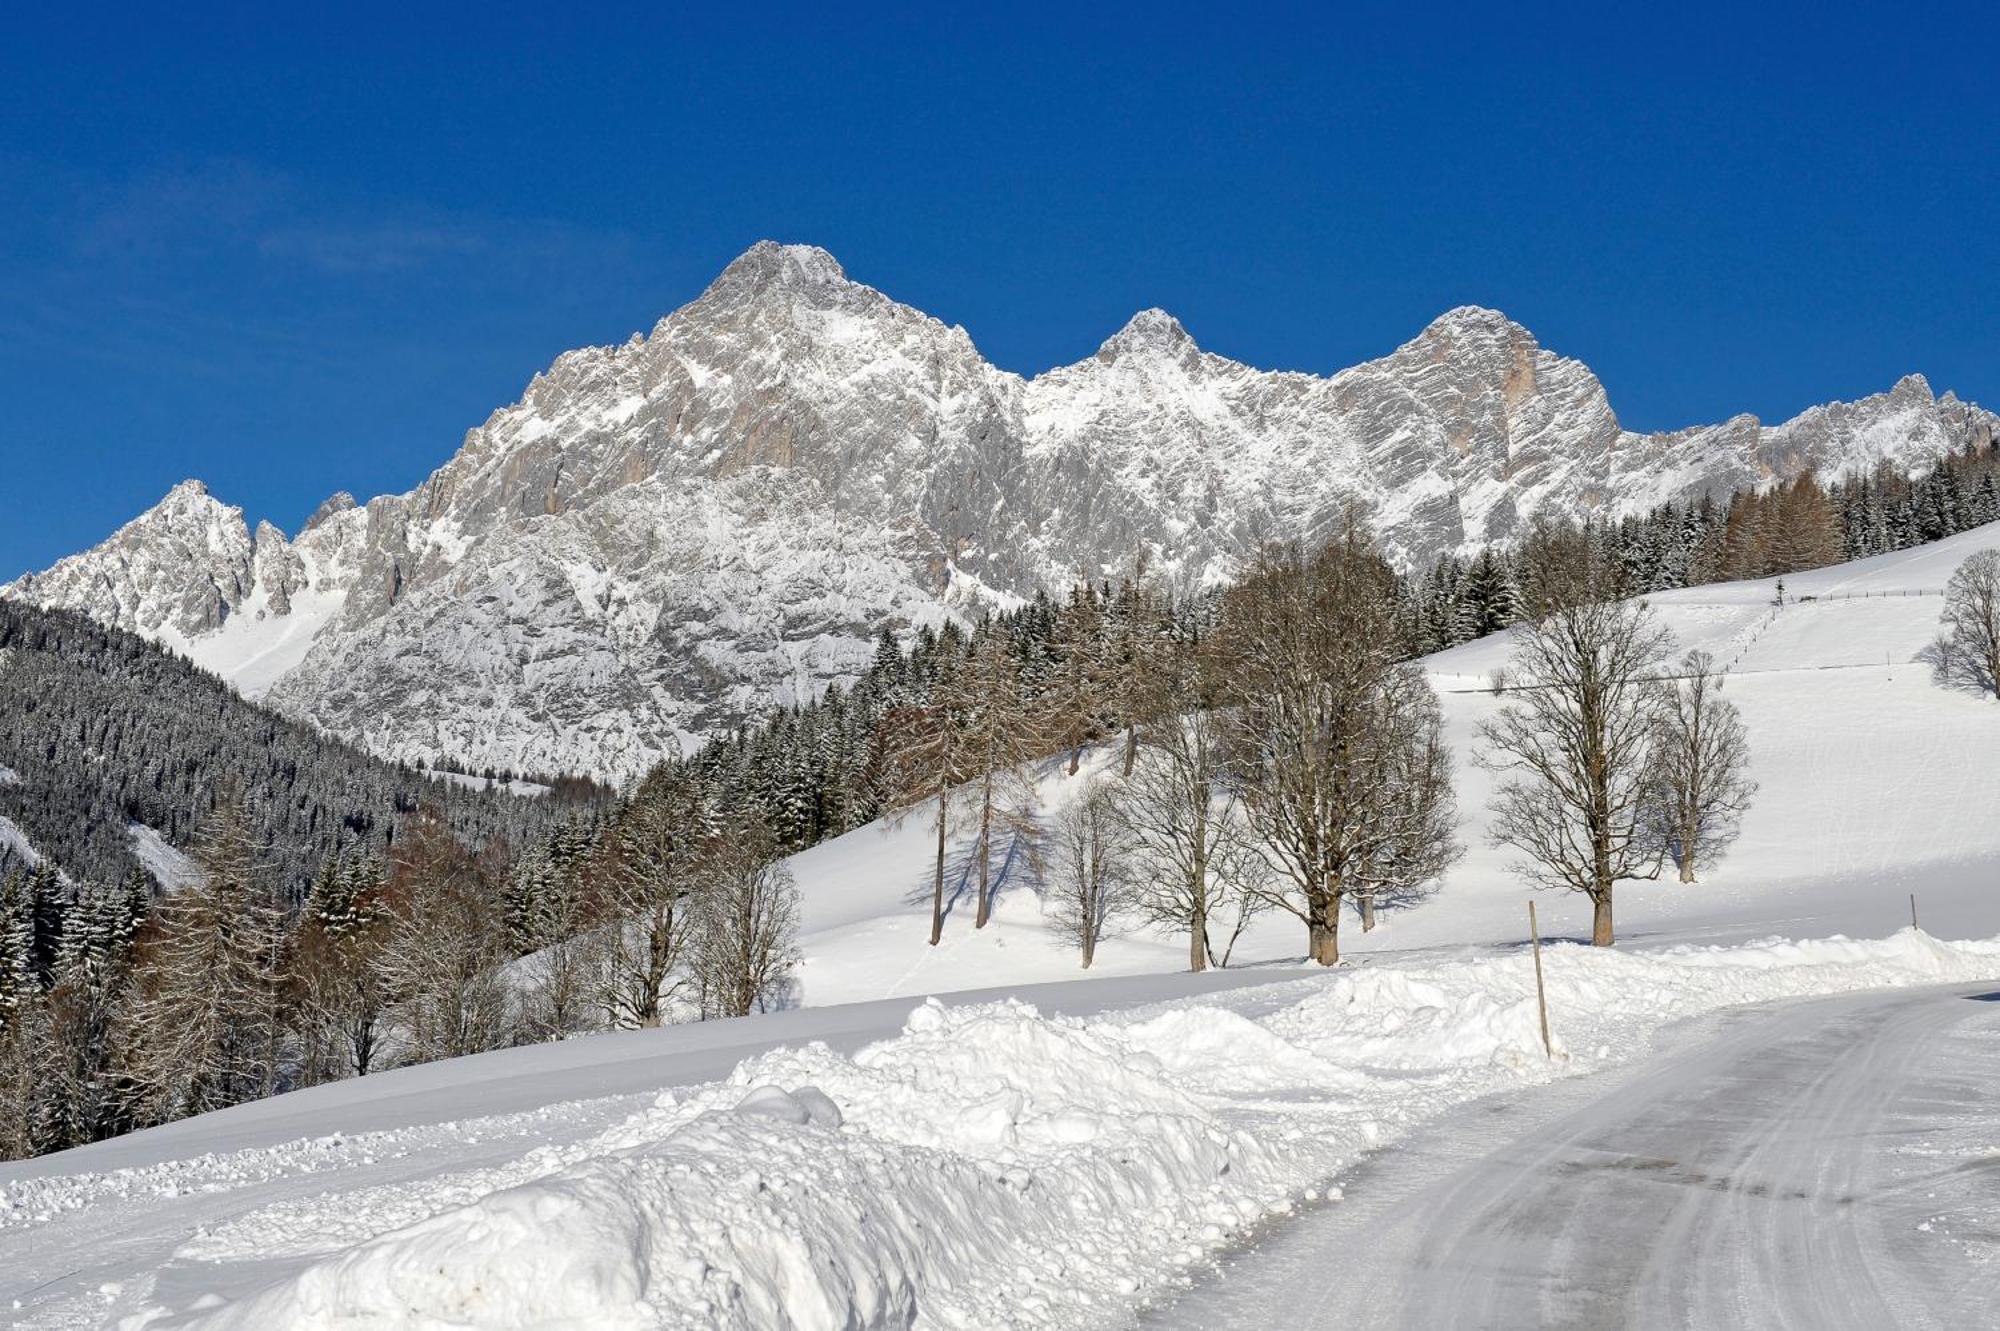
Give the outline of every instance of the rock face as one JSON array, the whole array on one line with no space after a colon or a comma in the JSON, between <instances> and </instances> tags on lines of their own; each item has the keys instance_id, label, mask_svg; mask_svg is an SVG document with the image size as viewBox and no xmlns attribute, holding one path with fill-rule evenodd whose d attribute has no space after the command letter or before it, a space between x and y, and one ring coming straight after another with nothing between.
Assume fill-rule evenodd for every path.
<instances>
[{"instance_id":1,"label":"rock face","mask_svg":"<svg viewBox=\"0 0 2000 1331\"><path fill-rule=\"evenodd\" d=\"M42 605L63 605L177 645L251 694L388 757L630 777L663 751L713 732L770 703L800 699L862 667L880 626L906 627L1127 566L1141 550L1164 576L1191 585L1224 579L1265 539L1323 534L1352 513L1370 521L1392 558L1406 565L1508 539L1537 511L1612 515L1815 470L1828 477L1888 459L1912 467L1994 434L1996 417L1910 377L1882 396L1817 408L1774 428L1749 417L1659 436L1622 431L1597 378L1492 310L1451 310L1389 356L1329 377L1256 370L1204 352L1167 313L1143 311L1086 360L1026 380L988 365L965 334L850 280L823 250L759 243L694 301L623 345L568 352L476 430L444 466L409 495L329 500L294 541L187 483L102 545L0 590Z\"/></svg>"}]
</instances>

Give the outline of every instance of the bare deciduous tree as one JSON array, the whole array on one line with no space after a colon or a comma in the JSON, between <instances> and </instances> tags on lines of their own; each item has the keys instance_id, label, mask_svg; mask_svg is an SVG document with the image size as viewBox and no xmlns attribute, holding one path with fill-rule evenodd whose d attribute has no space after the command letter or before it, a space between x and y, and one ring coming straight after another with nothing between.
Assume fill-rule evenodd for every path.
<instances>
[{"instance_id":1,"label":"bare deciduous tree","mask_svg":"<svg viewBox=\"0 0 2000 1331\"><path fill-rule=\"evenodd\" d=\"M1217 960L1211 941L1211 928L1233 913L1238 934L1254 905L1243 890L1247 857L1232 784L1226 778L1226 731L1209 679L1209 657L1193 643L1173 643L1155 655L1137 755L1116 795L1116 812L1131 851L1135 910L1155 925L1189 936L1189 970L1200 971Z\"/></svg>"},{"instance_id":2,"label":"bare deciduous tree","mask_svg":"<svg viewBox=\"0 0 2000 1331\"><path fill-rule=\"evenodd\" d=\"M1097 779L1072 797L1052 821L1048 892L1048 917L1052 930L1078 947L1083 969L1091 967L1099 941L1112 935L1130 906L1132 883L1128 870L1128 853L1111 785Z\"/></svg>"},{"instance_id":3,"label":"bare deciduous tree","mask_svg":"<svg viewBox=\"0 0 2000 1331\"><path fill-rule=\"evenodd\" d=\"M1033 817L1035 796L1024 769L1039 754L1044 736L1025 699L1020 670L1005 631L989 625L955 681L966 722L967 756L976 775L968 792L977 833L975 928L984 928L991 918L995 848L1004 842L1006 863L1011 866L1022 849L1032 850L1036 827Z\"/></svg>"},{"instance_id":4,"label":"bare deciduous tree","mask_svg":"<svg viewBox=\"0 0 2000 1331\"><path fill-rule=\"evenodd\" d=\"M885 806L900 810L895 816L899 821L928 806L935 833L930 944L936 947L942 939L947 840L955 809L965 797L959 786L972 775L971 692L963 686L964 662L952 661L931 687L931 699L926 705L897 707L885 715L879 729L882 751L880 764Z\"/></svg>"},{"instance_id":5,"label":"bare deciduous tree","mask_svg":"<svg viewBox=\"0 0 2000 1331\"><path fill-rule=\"evenodd\" d=\"M1349 530L1309 557L1292 547L1270 550L1233 596L1226 632L1234 654L1235 706L1230 709L1239 750L1244 810L1272 865L1289 885L1264 888L1271 903L1297 916L1307 926L1310 955L1325 966L1336 963L1341 909L1351 895L1371 925L1374 910L1423 892L1457 856L1454 805L1440 714L1433 691L1418 668L1400 663L1394 575L1359 529Z\"/></svg>"},{"instance_id":6,"label":"bare deciduous tree","mask_svg":"<svg viewBox=\"0 0 2000 1331\"><path fill-rule=\"evenodd\" d=\"M1613 890L1619 881L1657 877L1663 850L1651 824L1657 782L1653 751L1659 734L1663 690L1654 673L1673 645L1644 603L1601 599L1603 584L1587 571L1570 571L1570 586L1547 602L1557 608L1522 628L1508 668L1510 703L1480 726L1482 764L1502 777L1492 803L1491 840L1520 852L1520 869L1536 885L1580 891L1593 905L1593 944L1606 947L1613 942Z\"/></svg>"},{"instance_id":7,"label":"bare deciduous tree","mask_svg":"<svg viewBox=\"0 0 2000 1331\"><path fill-rule=\"evenodd\" d=\"M2000 696L2000 550L1990 549L1974 553L1959 566L1948 583L1942 621L1944 632L1924 653L1938 681L1945 686L1981 694Z\"/></svg>"},{"instance_id":8,"label":"bare deciduous tree","mask_svg":"<svg viewBox=\"0 0 2000 1331\"><path fill-rule=\"evenodd\" d=\"M405 827L395 846L384 894L389 934L373 964L393 1003L396 1022L404 1037L403 1060L413 1063L480 1052L505 1045L510 1029L509 998L499 970L508 955L504 925L493 905L490 877L433 811L425 808Z\"/></svg>"},{"instance_id":9,"label":"bare deciduous tree","mask_svg":"<svg viewBox=\"0 0 2000 1331\"><path fill-rule=\"evenodd\" d=\"M304 920L294 934L290 976L299 1044L300 1078L306 1084L367 1074L378 1064L388 1041L389 996L375 962L388 936L388 922L382 906L379 872L371 863L329 859L307 902Z\"/></svg>"},{"instance_id":10,"label":"bare deciduous tree","mask_svg":"<svg viewBox=\"0 0 2000 1331\"><path fill-rule=\"evenodd\" d=\"M797 888L790 870L777 858L769 829L756 819L747 819L727 829L712 844L702 864L703 885L697 900L698 934L695 959L706 1011L721 1016L741 1016L779 1006L797 961Z\"/></svg>"},{"instance_id":11,"label":"bare deciduous tree","mask_svg":"<svg viewBox=\"0 0 2000 1331\"><path fill-rule=\"evenodd\" d=\"M1734 704L1721 697L1724 680L1707 651L1694 650L1683 656L1678 678L1663 692L1655 758L1658 831L1683 883L1694 883L1698 867L1712 864L1735 837L1757 784L1747 778L1748 750L1746 732Z\"/></svg>"}]
</instances>

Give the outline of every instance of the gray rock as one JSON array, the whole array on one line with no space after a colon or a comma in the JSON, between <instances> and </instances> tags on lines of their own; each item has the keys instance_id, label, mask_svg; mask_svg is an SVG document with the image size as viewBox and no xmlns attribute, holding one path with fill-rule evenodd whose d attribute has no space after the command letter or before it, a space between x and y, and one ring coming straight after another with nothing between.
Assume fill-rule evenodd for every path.
<instances>
[{"instance_id":1,"label":"gray rock","mask_svg":"<svg viewBox=\"0 0 2000 1331\"><path fill-rule=\"evenodd\" d=\"M1390 556L1405 567L1510 539L1538 512L1615 516L1817 470L1826 479L1890 461L1910 469L1994 434L1997 418L1909 376L1884 395L1816 408L1773 428L1744 415L1719 425L1648 436L1622 430L1596 377L1490 309L1453 309L1385 358L1330 376L1261 371L1204 352L1169 314L1144 310L1085 360L1027 380L988 365L965 333L853 282L823 250L765 242L734 261L698 299L624 344L568 352L474 431L445 465L409 495L328 501L293 543L188 483L101 546L0 590L186 644L198 661L267 693L272 704L388 757L630 777L662 753L859 672L881 625L904 629L1128 568L1140 553L1160 575L1190 587L1228 578L1264 540L1325 534L1353 514L1370 522ZM233 617L247 607L299 630L284 657Z\"/></svg>"}]
</instances>

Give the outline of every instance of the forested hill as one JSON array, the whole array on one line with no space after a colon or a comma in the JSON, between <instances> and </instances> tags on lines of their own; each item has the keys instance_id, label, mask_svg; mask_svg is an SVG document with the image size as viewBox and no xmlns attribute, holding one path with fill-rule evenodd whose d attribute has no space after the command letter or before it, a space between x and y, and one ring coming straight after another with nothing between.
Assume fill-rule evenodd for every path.
<instances>
[{"instance_id":1,"label":"forested hill","mask_svg":"<svg viewBox=\"0 0 2000 1331\"><path fill-rule=\"evenodd\" d=\"M133 824L151 828L170 846L184 848L216 801L240 789L267 850L269 867L292 897L301 896L320 862L329 852L381 854L421 802L433 805L468 846L481 847L496 838L516 846L576 809L566 801L522 797L450 784L408 767L386 763L242 699L218 679L135 635L102 626L83 616L0 601L0 815L22 835L0 825L0 877L37 852L75 878L115 884L139 866Z\"/></svg>"}]
</instances>

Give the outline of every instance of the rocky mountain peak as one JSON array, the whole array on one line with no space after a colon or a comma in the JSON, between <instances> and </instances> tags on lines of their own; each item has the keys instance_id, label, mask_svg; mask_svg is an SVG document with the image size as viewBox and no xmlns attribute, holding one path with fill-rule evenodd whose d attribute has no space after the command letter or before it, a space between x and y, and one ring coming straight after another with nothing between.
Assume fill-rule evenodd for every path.
<instances>
[{"instance_id":1,"label":"rocky mountain peak","mask_svg":"<svg viewBox=\"0 0 2000 1331\"><path fill-rule=\"evenodd\" d=\"M357 506L356 498L349 492L343 490L335 493L322 502L308 519L302 529L302 533L312 531L337 514L353 509Z\"/></svg>"},{"instance_id":2,"label":"rocky mountain peak","mask_svg":"<svg viewBox=\"0 0 2000 1331\"><path fill-rule=\"evenodd\" d=\"M1898 380L1891 390L1891 396L1897 400L1919 403L1928 403L1935 400L1935 395L1927 377L1920 373L1910 373Z\"/></svg>"},{"instance_id":3,"label":"rocky mountain peak","mask_svg":"<svg viewBox=\"0 0 2000 1331\"><path fill-rule=\"evenodd\" d=\"M1539 343L1530 331L1498 310L1467 304L1450 310L1436 317L1405 349L1420 349L1431 358L1439 360L1469 361L1493 359L1513 359L1541 351Z\"/></svg>"},{"instance_id":4,"label":"rocky mountain peak","mask_svg":"<svg viewBox=\"0 0 2000 1331\"><path fill-rule=\"evenodd\" d=\"M1116 333L1106 340L1095 353L1098 360L1108 363L1127 357L1143 355L1160 356L1176 359L1199 349L1184 327L1174 316L1159 308L1148 308L1138 312Z\"/></svg>"},{"instance_id":5,"label":"rocky mountain peak","mask_svg":"<svg viewBox=\"0 0 2000 1331\"><path fill-rule=\"evenodd\" d=\"M842 266L830 253L816 246L761 240L725 267L704 294L703 301L711 297L758 298L816 296L853 287Z\"/></svg>"}]
</instances>

